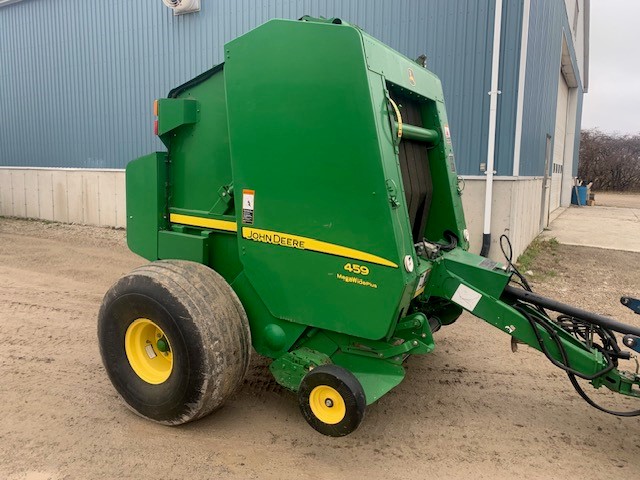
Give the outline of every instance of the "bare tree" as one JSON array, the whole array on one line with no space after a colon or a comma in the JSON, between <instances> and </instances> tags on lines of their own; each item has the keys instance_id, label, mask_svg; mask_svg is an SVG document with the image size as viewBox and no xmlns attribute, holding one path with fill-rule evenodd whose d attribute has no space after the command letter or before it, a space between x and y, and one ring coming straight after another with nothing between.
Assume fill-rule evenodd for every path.
<instances>
[{"instance_id":1,"label":"bare tree","mask_svg":"<svg viewBox=\"0 0 640 480\"><path fill-rule=\"evenodd\" d=\"M593 190L630 191L640 191L640 134L630 135L607 134L597 129L582 130L579 157L578 177L586 181L593 181Z\"/></svg>"}]
</instances>

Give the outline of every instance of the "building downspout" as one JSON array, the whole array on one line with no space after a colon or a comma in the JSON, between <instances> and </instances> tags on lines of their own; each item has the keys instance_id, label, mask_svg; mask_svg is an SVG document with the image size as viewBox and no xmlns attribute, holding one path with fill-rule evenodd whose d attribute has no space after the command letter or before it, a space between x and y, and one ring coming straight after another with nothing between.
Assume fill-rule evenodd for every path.
<instances>
[{"instance_id":1,"label":"building downspout","mask_svg":"<svg viewBox=\"0 0 640 480\"><path fill-rule=\"evenodd\" d=\"M496 0L495 7L492 63L491 89L488 93L490 97L489 127L487 151L486 181L484 215L483 237L480 255L487 257L489 252L491 243L491 228L492 208L493 186L497 115L497 104L498 96L501 92L498 89L501 34L502 0Z\"/></svg>"}]
</instances>

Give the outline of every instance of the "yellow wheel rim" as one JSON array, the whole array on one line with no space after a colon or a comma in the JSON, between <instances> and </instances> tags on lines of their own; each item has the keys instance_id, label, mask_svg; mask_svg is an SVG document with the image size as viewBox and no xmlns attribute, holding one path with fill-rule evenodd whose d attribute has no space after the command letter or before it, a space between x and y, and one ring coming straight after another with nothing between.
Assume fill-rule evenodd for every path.
<instances>
[{"instance_id":1,"label":"yellow wheel rim","mask_svg":"<svg viewBox=\"0 0 640 480\"><path fill-rule=\"evenodd\" d=\"M144 381L151 384L161 384L169 378L173 367L173 358L170 343L163 330L152 321L145 318L138 318L128 328L125 335L125 353L130 364L135 373Z\"/></svg>"},{"instance_id":2,"label":"yellow wheel rim","mask_svg":"<svg viewBox=\"0 0 640 480\"><path fill-rule=\"evenodd\" d=\"M342 421L346 414L346 406L343 398L338 391L331 387L325 385L321 385L314 388L309 395L309 404L312 411L316 418L322 422L331 425L336 424Z\"/></svg>"}]
</instances>

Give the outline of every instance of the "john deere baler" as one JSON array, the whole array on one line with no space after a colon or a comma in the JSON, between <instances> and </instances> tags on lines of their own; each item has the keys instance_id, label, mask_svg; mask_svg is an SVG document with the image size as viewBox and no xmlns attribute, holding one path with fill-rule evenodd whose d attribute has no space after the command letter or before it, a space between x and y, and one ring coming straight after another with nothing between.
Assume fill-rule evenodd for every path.
<instances>
[{"instance_id":1,"label":"john deere baler","mask_svg":"<svg viewBox=\"0 0 640 480\"><path fill-rule=\"evenodd\" d=\"M360 424L366 408L402 381L406 357L434 350L433 333L468 311L545 354L574 380L576 376L628 395L639 396L639 376L617 371L618 361L631 355L617 347L614 330L636 337L640 330L540 297L512 283L520 278L509 261L507 267L467 252L468 240L441 84L435 75L344 21L303 17L300 21L273 20L226 44L223 63L173 90L155 103L157 134L168 149L132 161L127 168L127 239L131 250L152 262L121 278L106 294L99 316L99 341L105 367L117 391L136 413L171 426L199 418L218 408L244 379L251 349L274 360L269 367L277 382L296 393L304 417L317 431L334 436L349 434ZM544 308L563 313L553 320Z\"/></svg>"}]
</instances>

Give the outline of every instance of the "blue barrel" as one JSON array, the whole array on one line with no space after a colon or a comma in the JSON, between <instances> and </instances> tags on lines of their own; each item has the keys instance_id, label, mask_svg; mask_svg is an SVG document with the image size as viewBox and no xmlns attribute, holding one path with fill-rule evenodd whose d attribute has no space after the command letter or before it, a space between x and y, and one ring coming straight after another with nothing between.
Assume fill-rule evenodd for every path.
<instances>
[{"instance_id":1,"label":"blue barrel","mask_svg":"<svg viewBox=\"0 0 640 480\"><path fill-rule=\"evenodd\" d=\"M587 190L588 190L587 186L576 186L578 187L573 187L572 191L571 200L571 204L585 206L587 203Z\"/></svg>"}]
</instances>

